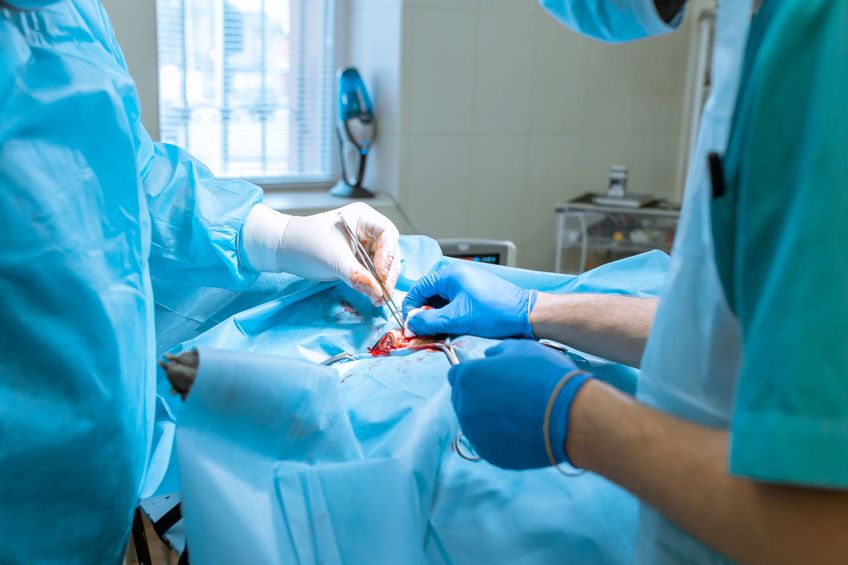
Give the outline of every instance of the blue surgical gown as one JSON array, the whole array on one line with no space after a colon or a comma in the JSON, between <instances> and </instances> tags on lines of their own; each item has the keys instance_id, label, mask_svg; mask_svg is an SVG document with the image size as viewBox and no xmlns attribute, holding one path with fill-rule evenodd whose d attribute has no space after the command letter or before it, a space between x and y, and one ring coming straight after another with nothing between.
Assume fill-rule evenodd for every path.
<instances>
[{"instance_id":1,"label":"blue surgical gown","mask_svg":"<svg viewBox=\"0 0 848 565\"><path fill-rule=\"evenodd\" d=\"M159 479L146 473L153 448L153 419L156 408L152 277L237 289L255 277L238 263L237 238L247 213L261 198L261 191L249 183L216 180L206 168L175 146L153 143L141 123L137 94L103 7L97 0L15 0L0 12L0 313L0 561L112 563L120 562L130 529L132 511L144 486Z\"/></svg>"}]
</instances>

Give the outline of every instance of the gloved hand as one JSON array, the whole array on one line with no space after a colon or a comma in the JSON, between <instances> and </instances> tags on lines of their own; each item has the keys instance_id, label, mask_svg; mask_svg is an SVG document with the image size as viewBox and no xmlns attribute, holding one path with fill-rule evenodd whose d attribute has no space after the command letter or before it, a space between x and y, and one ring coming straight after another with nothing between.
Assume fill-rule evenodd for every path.
<instances>
[{"instance_id":1,"label":"gloved hand","mask_svg":"<svg viewBox=\"0 0 848 565\"><path fill-rule=\"evenodd\" d=\"M465 362L451 368L449 378L452 388L452 400L462 431L479 455L498 467L517 470L547 467L551 465L545 446L543 425L546 408L553 391L560 381L577 367L567 356L531 341L511 340L487 350L485 359ZM559 392L551 413L550 424L550 436L552 451L557 463L569 462L564 446L568 431L570 410L574 399L581 387L592 377L583 373L572 377Z\"/></svg>"},{"instance_id":2,"label":"gloved hand","mask_svg":"<svg viewBox=\"0 0 848 565\"><path fill-rule=\"evenodd\" d=\"M536 299L536 292L518 287L467 262L454 262L442 270L429 273L417 282L407 295L402 307L409 329L418 335L455 334L467 334L491 338L520 337L533 338L529 316ZM419 311L410 316L410 312L427 304L429 300L438 297L449 302L445 307Z\"/></svg>"},{"instance_id":3,"label":"gloved hand","mask_svg":"<svg viewBox=\"0 0 848 565\"><path fill-rule=\"evenodd\" d=\"M377 282L365 266L357 260L353 247L338 217L340 212L371 256L378 273L390 294L397 283L400 267L399 232L390 220L364 203L354 203L339 209L306 217L289 216L275 211L262 204L257 204L251 211L242 229L240 246L243 260L249 268L262 272L286 272L312 280L322 281L341 280L369 297L376 306L382 303L382 293Z\"/></svg>"}]
</instances>

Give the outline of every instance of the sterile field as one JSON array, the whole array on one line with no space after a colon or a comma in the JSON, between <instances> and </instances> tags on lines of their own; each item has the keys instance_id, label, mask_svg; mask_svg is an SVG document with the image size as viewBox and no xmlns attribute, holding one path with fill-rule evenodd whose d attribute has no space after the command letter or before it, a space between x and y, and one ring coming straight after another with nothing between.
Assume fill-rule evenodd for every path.
<instances>
[{"instance_id":1,"label":"sterile field","mask_svg":"<svg viewBox=\"0 0 848 565\"><path fill-rule=\"evenodd\" d=\"M267 279L239 297L222 291L159 286L161 321L175 339L195 335L168 350L173 353L199 347L200 369L185 405L167 392L171 385L160 377L160 391L171 415L159 423L166 429L179 414L176 445L179 474L171 473L159 493L179 488L193 558L206 561L317 562L489 563L506 558L515 563L559 563L565 557L617 564L631 554L636 512L634 498L596 475L566 478L553 468L517 473L460 457L450 446L459 429L451 405L446 373L451 364L440 351L420 351L375 358L368 350L395 323L382 311L372 318L372 305L339 284L315 284L292 278L280 290L271 291ZM667 267L667 256L656 253L616 263L576 278L500 267L484 267L513 282L552 292L610 292L652 297L658 291ZM426 237L402 239L404 261L399 288L406 288L422 275L445 264L437 245ZM572 350L571 359L623 390L633 392L637 372ZM495 341L463 335L452 342L461 360L479 358ZM353 353L354 360L327 367L315 365L342 352Z\"/></svg>"}]
</instances>

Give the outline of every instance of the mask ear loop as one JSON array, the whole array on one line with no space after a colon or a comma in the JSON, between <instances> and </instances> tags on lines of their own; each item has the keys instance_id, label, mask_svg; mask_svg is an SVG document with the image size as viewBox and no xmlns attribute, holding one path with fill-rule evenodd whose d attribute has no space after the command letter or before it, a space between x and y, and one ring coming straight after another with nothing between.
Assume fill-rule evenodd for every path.
<instances>
[{"instance_id":1,"label":"mask ear loop","mask_svg":"<svg viewBox=\"0 0 848 565\"><path fill-rule=\"evenodd\" d=\"M575 369L565 375L553 390L547 404L543 422L543 433L546 452L552 466L556 468L562 474L569 477L577 477L585 473L584 469L569 470L560 465L557 461L553 453L550 432L550 421L553 407L560 392L571 379L579 375L591 375L588 372L580 369Z\"/></svg>"}]
</instances>

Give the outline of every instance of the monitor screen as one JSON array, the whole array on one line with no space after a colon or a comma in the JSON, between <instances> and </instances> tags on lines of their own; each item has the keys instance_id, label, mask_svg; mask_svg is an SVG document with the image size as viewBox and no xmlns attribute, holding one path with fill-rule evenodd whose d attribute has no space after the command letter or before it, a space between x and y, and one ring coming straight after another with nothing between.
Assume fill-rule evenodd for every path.
<instances>
[{"instance_id":1,"label":"monitor screen","mask_svg":"<svg viewBox=\"0 0 848 565\"><path fill-rule=\"evenodd\" d=\"M493 253L491 254L463 255L458 255L452 256L459 259L477 262L492 264L500 264L500 253Z\"/></svg>"}]
</instances>

